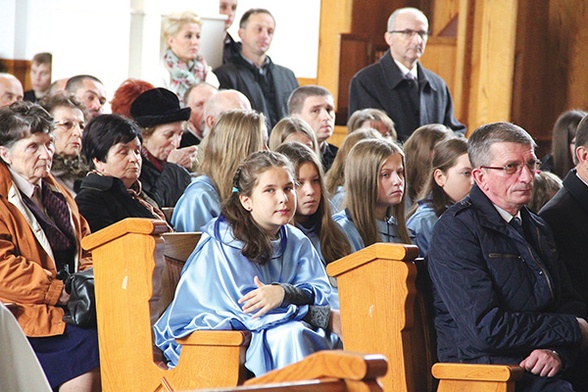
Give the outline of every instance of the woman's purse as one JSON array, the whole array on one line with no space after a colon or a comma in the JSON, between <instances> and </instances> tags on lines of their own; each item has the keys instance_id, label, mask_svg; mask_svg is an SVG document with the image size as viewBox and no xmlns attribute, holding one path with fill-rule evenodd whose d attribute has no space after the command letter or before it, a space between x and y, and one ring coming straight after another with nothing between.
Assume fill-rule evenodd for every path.
<instances>
[{"instance_id":1,"label":"woman's purse","mask_svg":"<svg viewBox=\"0 0 588 392\"><path fill-rule=\"evenodd\" d=\"M66 311L63 319L66 323L80 327L90 328L91 327L96 327L96 313L94 287L94 280L93 267L84 271L74 273L68 276L65 281L65 286L66 292L70 294L70 298L66 306Z\"/></svg>"}]
</instances>

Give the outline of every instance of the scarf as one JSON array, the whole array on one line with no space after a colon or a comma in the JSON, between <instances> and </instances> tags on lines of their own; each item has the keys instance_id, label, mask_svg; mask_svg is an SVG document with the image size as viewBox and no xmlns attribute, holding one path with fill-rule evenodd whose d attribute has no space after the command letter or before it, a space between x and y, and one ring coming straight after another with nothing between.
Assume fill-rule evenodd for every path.
<instances>
[{"instance_id":1,"label":"scarf","mask_svg":"<svg viewBox=\"0 0 588 392\"><path fill-rule=\"evenodd\" d=\"M207 75L207 64L203 57L199 55L187 64L182 61L175 55L171 49L168 49L165 53L163 59L164 67L170 72L170 82L169 89L175 92L178 96L182 105L185 93L188 88L205 80Z\"/></svg>"},{"instance_id":2,"label":"scarf","mask_svg":"<svg viewBox=\"0 0 588 392\"><path fill-rule=\"evenodd\" d=\"M165 215L158 207L156 202L150 198L142 191L142 187L140 181L136 181L130 188L126 188L129 195L138 202L152 214L155 219L166 221Z\"/></svg>"},{"instance_id":3,"label":"scarf","mask_svg":"<svg viewBox=\"0 0 588 392\"><path fill-rule=\"evenodd\" d=\"M69 177L73 179L79 179L84 178L88 171L89 171L89 167L85 161L85 160L82 156L66 157L55 154L53 158L52 167L52 171L59 176L65 176Z\"/></svg>"}]
</instances>

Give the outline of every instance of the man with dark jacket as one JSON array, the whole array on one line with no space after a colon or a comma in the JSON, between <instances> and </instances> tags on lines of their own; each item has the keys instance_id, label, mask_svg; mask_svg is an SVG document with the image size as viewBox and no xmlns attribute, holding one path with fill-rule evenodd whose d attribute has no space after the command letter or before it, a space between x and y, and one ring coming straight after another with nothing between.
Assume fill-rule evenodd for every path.
<instances>
[{"instance_id":1,"label":"man with dark jacket","mask_svg":"<svg viewBox=\"0 0 588 392\"><path fill-rule=\"evenodd\" d=\"M574 368L574 360L580 350L588 345L588 323L584 320L585 306L572 289L567 271L555 251L553 234L543 220L528 210L524 205L530 200L534 175L538 166L532 138L521 127L508 123L493 123L479 127L468 140L468 154L473 167L474 185L469 196L446 211L435 226L428 254L428 265L433 287L433 296L439 360L451 362L518 364L526 370L522 380L517 383L517 391L559 390L573 391L571 384L563 379L579 374Z\"/></svg>"},{"instance_id":2,"label":"man with dark jacket","mask_svg":"<svg viewBox=\"0 0 588 392\"><path fill-rule=\"evenodd\" d=\"M260 8L254 8L244 13L239 24L239 37L242 43L241 53L232 57L229 62L214 71L219 80L221 89L231 89L241 91L249 100L253 109L265 115L268 125L268 130L272 129L276 123L288 114L288 98L298 85L294 72L287 68L274 64L266 54L272 42L276 23L270 11Z\"/></svg>"},{"instance_id":3,"label":"man with dark jacket","mask_svg":"<svg viewBox=\"0 0 588 392\"><path fill-rule=\"evenodd\" d=\"M559 254L565 263L571 278L573 288L580 294L584 303L588 306L588 233L586 229L588 224L588 117L584 117L577 127L575 147L575 155L576 167L569 172L563 182L563 187L541 210L539 214L549 225L554 233L556 246Z\"/></svg>"},{"instance_id":4,"label":"man with dark jacket","mask_svg":"<svg viewBox=\"0 0 588 392\"><path fill-rule=\"evenodd\" d=\"M418 61L424 52L428 36L429 23L426 16L417 8L401 8L393 12L388 19L388 30L385 34L385 40L390 48L376 64L372 64L361 70L354 76L351 82L349 96L349 116L358 109L373 108L384 110L394 122L399 141L405 141L415 129L423 125L433 123L442 123L462 135L465 131L465 126L454 117L452 99L447 86L441 77L424 68Z\"/></svg>"}]
</instances>

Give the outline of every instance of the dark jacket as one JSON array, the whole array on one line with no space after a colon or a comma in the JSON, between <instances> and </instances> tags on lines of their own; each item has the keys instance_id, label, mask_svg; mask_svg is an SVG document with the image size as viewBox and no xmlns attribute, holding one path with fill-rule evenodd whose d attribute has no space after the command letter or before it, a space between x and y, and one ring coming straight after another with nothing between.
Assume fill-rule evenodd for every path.
<instances>
[{"instance_id":1,"label":"dark jacket","mask_svg":"<svg viewBox=\"0 0 588 392\"><path fill-rule=\"evenodd\" d=\"M147 193L150 197L156 201L159 207L174 207L176 203L183 193L185 189L189 184L191 180L190 173L182 166L172 163L165 163L161 172L148 160L143 157L142 167L139 179L143 187L143 191Z\"/></svg>"},{"instance_id":2,"label":"dark jacket","mask_svg":"<svg viewBox=\"0 0 588 392\"><path fill-rule=\"evenodd\" d=\"M571 288L568 275L555 250L553 235L544 221L524 207L521 212L530 243L501 217L486 195L474 184L469 196L448 209L435 225L427 257L433 288L434 309L439 361L483 363L517 364L535 349L546 348L558 351L564 362L569 364L576 354L572 347L579 347L581 336L576 316L584 315L584 306Z\"/></svg>"},{"instance_id":3,"label":"dark jacket","mask_svg":"<svg viewBox=\"0 0 588 392\"><path fill-rule=\"evenodd\" d=\"M441 77L426 69L417 62L420 97L420 104L418 108L412 106L409 91L409 83L396 64L388 50L377 63L368 66L358 72L353 78L350 85L349 100L349 116L356 110L367 108L377 108L385 111L394 121L399 140L404 141L410 136L415 129L422 125L433 123L439 123L444 124L460 134L464 134L466 127L455 118L452 100L448 87Z\"/></svg>"},{"instance_id":4,"label":"dark jacket","mask_svg":"<svg viewBox=\"0 0 588 392\"><path fill-rule=\"evenodd\" d=\"M90 173L82 180L80 192L77 195L75 200L81 214L88 222L93 233L94 232L126 218L133 217L155 219L149 210L142 205L129 194L125 186L120 179L114 177L102 176L94 173Z\"/></svg>"},{"instance_id":5,"label":"dark jacket","mask_svg":"<svg viewBox=\"0 0 588 392\"><path fill-rule=\"evenodd\" d=\"M298 86L297 80L293 72L288 68L274 64L268 56L269 61L264 67L266 70L268 79L265 79L260 73L258 68L244 59L240 54L232 57L230 62L225 64L214 71L219 80L221 89L234 89L243 93L249 100L253 109L264 114L268 121L268 125L270 130L279 120L288 115L287 103L290 95ZM269 85L265 85L264 80L270 80Z\"/></svg>"},{"instance_id":6,"label":"dark jacket","mask_svg":"<svg viewBox=\"0 0 588 392\"><path fill-rule=\"evenodd\" d=\"M588 222L588 186L576 175L576 169L572 169L565 178L563 182L563 187L541 210L539 214L552 228L558 253L565 264L570 276L573 288L579 293L584 303L588 305L588 232L587 228Z\"/></svg>"},{"instance_id":7,"label":"dark jacket","mask_svg":"<svg viewBox=\"0 0 588 392\"><path fill-rule=\"evenodd\" d=\"M237 56L241 53L241 46L242 46L241 42L236 42L231 35L227 32L225 36L224 44L223 49L223 64L229 63L232 57Z\"/></svg>"}]
</instances>

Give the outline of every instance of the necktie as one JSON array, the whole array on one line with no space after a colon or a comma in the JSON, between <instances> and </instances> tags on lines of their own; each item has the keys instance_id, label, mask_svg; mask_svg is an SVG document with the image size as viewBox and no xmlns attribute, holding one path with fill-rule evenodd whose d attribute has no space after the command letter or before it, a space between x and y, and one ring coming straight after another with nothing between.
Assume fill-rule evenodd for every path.
<instances>
[{"instance_id":1,"label":"necktie","mask_svg":"<svg viewBox=\"0 0 588 392\"><path fill-rule=\"evenodd\" d=\"M510 220L509 224L515 228L520 235L524 238L526 238L521 222L520 218L516 217L514 217Z\"/></svg>"}]
</instances>

